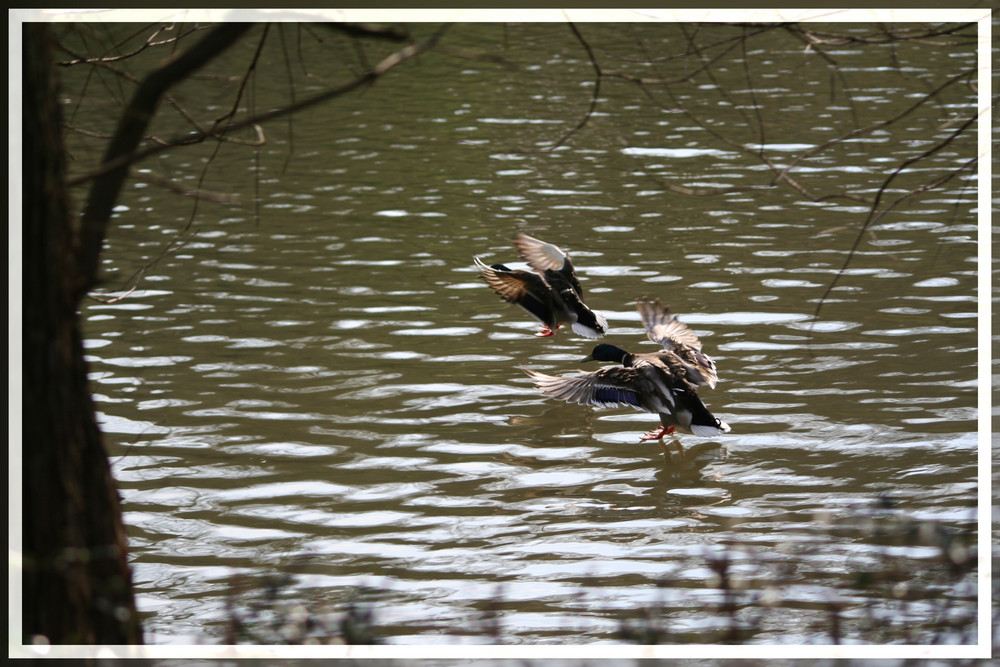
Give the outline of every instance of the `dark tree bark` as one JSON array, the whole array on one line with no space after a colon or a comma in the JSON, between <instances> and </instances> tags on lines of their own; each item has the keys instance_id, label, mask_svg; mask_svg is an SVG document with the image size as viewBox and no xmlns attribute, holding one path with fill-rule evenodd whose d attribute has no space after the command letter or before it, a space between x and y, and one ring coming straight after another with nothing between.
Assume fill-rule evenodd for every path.
<instances>
[{"instance_id":1,"label":"dark tree bark","mask_svg":"<svg viewBox=\"0 0 1000 667\"><path fill-rule=\"evenodd\" d=\"M23 472L23 635L26 643L39 634L54 644L141 644L141 628L135 607L120 503L89 392L78 313L81 278L77 258L77 239L65 177L65 161L57 93L48 26L40 24L24 24L23 145L23 367L22 448Z\"/></svg>"}]
</instances>

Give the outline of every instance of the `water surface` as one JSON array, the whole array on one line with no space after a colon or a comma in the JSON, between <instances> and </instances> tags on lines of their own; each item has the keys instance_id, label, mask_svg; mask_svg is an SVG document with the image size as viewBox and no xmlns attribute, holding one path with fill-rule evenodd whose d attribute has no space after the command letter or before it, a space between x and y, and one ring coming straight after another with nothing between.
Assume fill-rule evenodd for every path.
<instances>
[{"instance_id":1,"label":"water surface","mask_svg":"<svg viewBox=\"0 0 1000 667\"><path fill-rule=\"evenodd\" d=\"M565 25L455 26L452 44L500 52L521 68L427 55L362 93L295 115L293 135L275 125L259 155L228 147L212 160L205 186L247 201L243 209L201 202L192 224L192 201L136 181L125 194L104 258L113 290L179 236L185 244L147 269L137 291L117 303L91 302L84 311L91 375L126 512L140 606L151 643L222 642L226 599L236 573L257 581L278 572L290 575L281 594L316 608L362 598L375 606L379 631L389 643L486 642L581 643L620 641L621 620L657 604L666 611L675 640L716 642L727 624L712 562L726 556L745 596L776 601L745 639L755 643L828 643L828 600L842 601L848 636L870 642L863 625L872 607L900 612L925 644L941 599L967 605L975 601L975 577L911 582L912 600L893 598L891 586L851 587L858 571L882 571L887 558L913 572L930 572L941 551L933 537L887 543L874 528L891 519L967 532L973 524L976 492L976 237L973 182L960 176L929 196L913 199L871 225L815 320L816 307L847 259L868 210L858 201L809 202L787 187L704 197L670 192L665 184L696 188L767 184L759 162L714 139L680 109L698 101L694 89L654 90L655 104L631 83L608 78L588 126L556 150L548 150L587 112L594 70ZM568 334L541 340L524 312L500 302L476 275L473 254L489 263L515 260L509 239L520 228L571 252L591 306L608 316L608 343L651 352L633 304L638 296L661 298L691 326L719 365L720 385L703 399L734 431L718 440L681 436L682 453L637 440L657 419L625 408L597 409L559 403L535 392L522 368L573 374L594 343ZM800 44L749 42L766 131L756 132L743 107L698 106L700 117L747 139L764 137L768 156L788 162L834 134L894 112L916 93L884 53L845 46L835 53L853 98L833 100L827 68L803 56ZM936 113L965 114L975 95L945 97L955 110L927 112L803 162L796 174L812 191L873 194L890 169L942 133ZM637 44L662 51L681 37L678 29L587 25L586 33L610 69L649 59ZM972 45L965 49L901 48L897 54L912 79L949 76L975 63ZM177 151L139 166L139 179L169 175L195 181L202 153ZM725 61L699 96L718 86L748 99L738 58ZM256 93L261 107L286 101L288 82L262 76ZM957 144L921 167L946 170L971 157L972 145ZM345 74L317 68L316 79L297 78L303 95ZM303 37L307 63L319 62L332 48ZM681 65L635 66L665 76ZM67 96L79 92L70 70Z\"/></svg>"}]
</instances>

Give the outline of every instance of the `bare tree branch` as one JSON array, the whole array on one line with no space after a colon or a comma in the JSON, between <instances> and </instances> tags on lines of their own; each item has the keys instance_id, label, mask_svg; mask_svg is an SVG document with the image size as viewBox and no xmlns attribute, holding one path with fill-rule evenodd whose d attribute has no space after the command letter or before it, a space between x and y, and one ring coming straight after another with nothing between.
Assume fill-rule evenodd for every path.
<instances>
[{"instance_id":1,"label":"bare tree branch","mask_svg":"<svg viewBox=\"0 0 1000 667\"><path fill-rule=\"evenodd\" d=\"M866 231L887 213L903 201L917 194L935 189L963 172L972 168L978 161L978 157L971 159L958 169L949 171L942 176L904 194L879 212L879 205L890 184L901 174L914 164L926 159L946 147L978 121L978 114L973 114L970 118L946 138L922 154L909 159L900 164L882 183L870 208L868 216L859 230L843 264L821 297L814 312L813 326L818 319L823 306L851 262Z\"/></svg>"},{"instance_id":2,"label":"bare tree branch","mask_svg":"<svg viewBox=\"0 0 1000 667\"><path fill-rule=\"evenodd\" d=\"M594 87L588 109L583 118L572 128L549 147L548 150L553 150L563 144L586 125L596 109L600 93L603 76L601 68L597 61L592 49L573 22L569 22L568 25L584 49L595 72L595 76Z\"/></svg>"},{"instance_id":3,"label":"bare tree branch","mask_svg":"<svg viewBox=\"0 0 1000 667\"><path fill-rule=\"evenodd\" d=\"M435 47L448 26L444 25L427 40L421 43L408 46L386 57L368 72L345 84L328 90L294 104L265 112L240 121L231 123L215 131L198 131L174 138L164 145L150 147L144 150L121 155L113 160L108 160L90 173L69 181L70 186L76 186L133 163L159 153L169 148L200 143L210 138L218 138L223 133L233 132L291 114L330 100L372 83L400 64Z\"/></svg>"},{"instance_id":4,"label":"bare tree branch","mask_svg":"<svg viewBox=\"0 0 1000 667\"><path fill-rule=\"evenodd\" d=\"M148 49L177 43L189 34L207 29L205 26L196 26L185 33L157 41L156 37L164 31L175 29L174 25L160 27L154 32L138 47L127 53L106 56L88 57L81 56L72 52L63 44L58 44L61 49L72 56L72 60L56 62L60 67L69 67L82 64L106 66L110 63L114 63L131 58ZM111 69L118 74L117 70Z\"/></svg>"},{"instance_id":5,"label":"bare tree branch","mask_svg":"<svg viewBox=\"0 0 1000 667\"><path fill-rule=\"evenodd\" d=\"M270 33L271 24L266 24L258 42L257 47L241 80L230 109L227 113L216 119L212 127L208 132L214 135L216 129L224 122L234 117L238 110L249 82L256 71L262 51ZM218 141L202 167L197 184L197 190L201 189L210 167L222 149L225 141ZM200 199L196 197L184 232L194 223L199 207ZM259 186L259 170L254 168L255 186ZM261 140L264 132L260 128ZM260 141L257 146L262 145L264 141ZM259 197L255 197L255 202L259 201ZM220 135L221 139L226 135Z\"/></svg>"},{"instance_id":6,"label":"bare tree branch","mask_svg":"<svg viewBox=\"0 0 1000 667\"><path fill-rule=\"evenodd\" d=\"M262 123L316 105L372 83L399 65L435 47L449 25L441 26L427 41L407 46L385 57L368 72L346 84L282 108L272 110L238 122L231 121L238 104L238 99L230 112L216 120L212 128L204 129L178 108L196 128L195 132L168 140L140 151L138 147L158 100L170 86L186 77L245 33L249 25L229 24L221 34L216 30L178 59L148 76L140 85L125 113L100 166L92 173L72 181L70 186L94 180L82 220L79 253L82 265L87 267L82 293L91 290L96 282L97 262L111 214L111 209L126 178L129 164L172 147L195 144L211 137L221 142L232 141L231 133L250 127L257 132L257 145L263 143ZM162 254L129 280L137 281L145 270L177 249L168 247ZM241 96L256 64L256 56L239 87ZM190 222L179 235L185 235L190 229ZM195 194L196 205L203 196ZM199 193L204 174L195 193Z\"/></svg>"},{"instance_id":7,"label":"bare tree branch","mask_svg":"<svg viewBox=\"0 0 1000 667\"><path fill-rule=\"evenodd\" d=\"M96 283L99 259L111 214L128 173L128 161L119 163L122 157L133 153L140 142L162 96L171 86L202 66L229 47L250 28L250 24L221 24L187 52L146 77L135 93L123 116L102 160L105 165L114 164L118 165L102 172L94 181L80 221L79 242L77 250L82 284L78 286L81 296Z\"/></svg>"},{"instance_id":8,"label":"bare tree branch","mask_svg":"<svg viewBox=\"0 0 1000 667\"><path fill-rule=\"evenodd\" d=\"M800 155L776 175L775 183L785 179L787 173L791 171L802 161L819 153L835 144L844 142L851 139L869 134L893 124L914 112L947 88L975 74L974 70L967 70L960 73L950 78L906 109L892 117L875 123L862 128L858 128L844 135L837 137L806 151Z\"/></svg>"},{"instance_id":9,"label":"bare tree branch","mask_svg":"<svg viewBox=\"0 0 1000 667\"><path fill-rule=\"evenodd\" d=\"M291 60L286 42L285 29L284 24L279 24L278 30L285 69L287 78L289 99L293 106L295 103L295 86ZM288 114L288 150L285 162L282 167L282 174L286 171L295 150L294 113Z\"/></svg>"}]
</instances>

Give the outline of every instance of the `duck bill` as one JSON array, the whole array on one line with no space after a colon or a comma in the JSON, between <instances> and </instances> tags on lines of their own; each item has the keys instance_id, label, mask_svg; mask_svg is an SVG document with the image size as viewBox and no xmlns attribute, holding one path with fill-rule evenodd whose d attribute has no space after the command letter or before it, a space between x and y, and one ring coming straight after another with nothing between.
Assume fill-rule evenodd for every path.
<instances>
[{"instance_id":1,"label":"duck bill","mask_svg":"<svg viewBox=\"0 0 1000 667\"><path fill-rule=\"evenodd\" d=\"M595 361L596 361L592 354L580 359L580 363Z\"/></svg>"}]
</instances>

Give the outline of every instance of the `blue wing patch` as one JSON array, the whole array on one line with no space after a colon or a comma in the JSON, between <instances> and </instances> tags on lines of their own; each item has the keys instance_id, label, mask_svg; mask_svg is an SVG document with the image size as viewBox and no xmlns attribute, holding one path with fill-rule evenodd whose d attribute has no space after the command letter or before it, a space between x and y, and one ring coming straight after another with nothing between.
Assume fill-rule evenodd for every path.
<instances>
[{"instance_id":1,"label":"blue wing patch","mask_svg":"<svg viewBox=\"0 0 1000 667\"><path fill-rule=\"evenodd\" d=\"M598 387L594 393L594 400L599 403L609 405L626 404L641 408L639 401L638 396L634 391L613 387Z\"/></svg>"}]
</instances>

